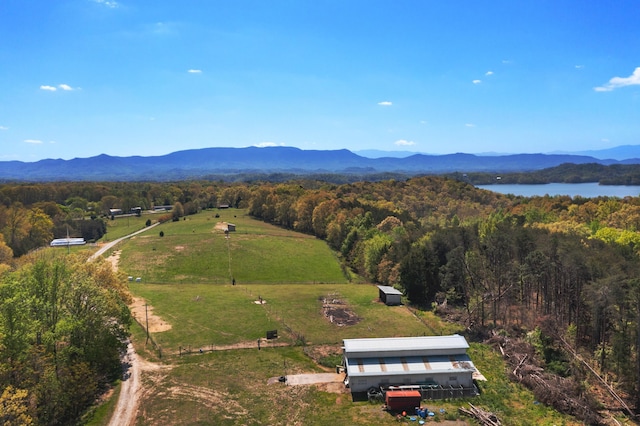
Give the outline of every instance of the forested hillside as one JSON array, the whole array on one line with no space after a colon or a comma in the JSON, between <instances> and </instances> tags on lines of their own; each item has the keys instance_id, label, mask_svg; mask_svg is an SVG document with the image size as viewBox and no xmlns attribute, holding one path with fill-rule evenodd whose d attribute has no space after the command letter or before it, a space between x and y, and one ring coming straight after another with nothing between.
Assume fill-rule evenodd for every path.
<instances>
[{"instance_id":1,"label":"forested hillside","mask_svg":"<svg viewBox=\"0 0 640 426\"><path fill-rule=\"evenodd\" d=\"M406 180L336 184L317 181L259 182L238 184L198 181L166 183L68 183L33 185L5 185L0 188L0 228L5 242L0 242L0 261L8 272L17 269L17 257L57 236L67 228L79 233L83 222L107 223L109 208L129 209L138 206L148 210L158 205L173 205L173 216L193 214L222 204L246 208L255 218L321 238L340 254L342 263L370 281L400 288L415 308L432 309L466 325L470 335L487 336L495 334L524 340L535 349L540 368L573 381L576 398L591 399L589 375L571 351L578 353L637 409L640 403L640 199L545 197L525 198L495 194L454 179L423 177ZM12 314L4 308L0 332L0 345L11 345ZM19 284L14 271L3 277L3 300L12 300L13 294L4 293ZM568 408L569 413L597 421L597 404L590 405L593 412ZM0 376L2 386L17 383L6 366ZM36 334L30 333L20 347L32 347ZM10 367L15 360L3 351L2 364Z\"/></svg>"},{"instance_id":2,"label":"forested hillside","mask_svg":"<svg viewBox=\"0 0 640 426\"><path fill-rule=\"evenodd\" d=\"M510 184L532 184L555 183L576 183L597 182L603 185L640 185L640 165L630 162L626 164L617 164L605 165L597 163L578 164L572 163L567 163L537 171L509 173L490 173L472 172L465 174L464 179L474 185L497 184L496 175L499 174L500 178L499 183ZM449 176L456 178L464 178L460 172Z\"/></svg>"}]
</instances>

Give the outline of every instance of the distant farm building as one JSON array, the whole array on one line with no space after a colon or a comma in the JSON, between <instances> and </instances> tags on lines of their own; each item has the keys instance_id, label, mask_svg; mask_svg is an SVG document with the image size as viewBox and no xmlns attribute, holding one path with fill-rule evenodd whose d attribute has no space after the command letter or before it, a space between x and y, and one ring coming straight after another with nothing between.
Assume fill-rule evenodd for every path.
<instances>
[{"instance_id":1,"label":"distant farm building","mask_svg":"<svg viewBox=\"0 0 640 426\"><path fill-rule=\"evenodd\" d=\"M220 229L224 231L225 233L234 232L236 231L236 225L231 223L225 222L221 222L215 227L218 229Z\"/></svg>"},{"instance_id":2,"label":"distant farm building","mask_svg":"<svg viewBox=\"0 0 640 426\"><path fill-rule=\"evenodd\" d=\"M380 285L376 287L378 287L379 291L379 299L387 305L400 305L401 303L402 292L401 292L393 287Z\"/></svg>"},{"instance_id":3,"label":"distant farm building","mask_svg":"<svg viewBox=\"0 0 640 426\"><path fill-rule=\"evenodd\" d=\"M118 215L122 215L123 213L122 209L116 208L112 208L110 209L109 210L109 215L113 216Z\"/></svg>"},{"instance_id":4,"label":"distant farm building","mask_svg":"<svg viewBox=\"0 0 640 426\"><path fill-rule=\"evenodd\" d=\"M230 205L228 204L220 204L218 207L218 209L226 209L230 208Z\"/></svg>"},{"instance_id":5,"label":"distant farm building","mask_svg":"<svg viewBox=\"0 0 640 426\"><path fill-rule=\"evenodd\" d=\"M85 245L86 243L85 239L83 238L72 238L68 237L66 238L61 238L52 240L50 244L51 247L68 246Z\"/></svg>"},{"instance_id":6,"label":"distant farm building","mask_svg":"<svg viewBox=\"0 0 640 426\"><path fill-rule=\"evenodd\" d=\"M169 211L173 209L173 206L171 205L156 205L158 206L154 206L153 209L155 211Z\"/></svg>"},{"instance_id":7,"label":"distant farm building","mask_svg":"<svg viewBox=\"0 0 640 426\"><path fill-rule=\"evenodd\" d=\"M424 399L435 399L476 395L477 389L473 379L484 379L476 369L466 352L469 346L465 338L456 334L445 336L434 336L348 339L343 339L343 365L346 372L345 384L350 387L352 394L364 392L382 392L400 390L418 390Z\"/></svg>"}]
</instances>

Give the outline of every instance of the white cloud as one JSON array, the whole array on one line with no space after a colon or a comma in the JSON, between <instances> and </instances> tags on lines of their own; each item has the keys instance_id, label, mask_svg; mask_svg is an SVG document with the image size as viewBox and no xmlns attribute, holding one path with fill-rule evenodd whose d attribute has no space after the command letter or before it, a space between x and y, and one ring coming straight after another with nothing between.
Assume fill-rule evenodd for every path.
<instances>
[{"instance_id":1,"label":"white cloud","mask_svg":"<svg viewBox=\"0 0 640 426\"><path fill-rule=\"evenodd\" d=\"M5 126L0 126L0 130L8 130L9 128Z\"/></svg>"},{"instance_id":2,"label":"white cloud","mask_svg":"<svg viewBox=\"0 0 640 426\"><path fill-rule=\"evenodd\" d=\"M379 104L377 105L384 106L391 106L392 104L392 102L390 101L382 101L377 103Z\"/></svg>"},{"instance_id":3,"label":"white cloud","mask_svg":"<svg viewBox=\"0 0 640 426\"><path fill-rule=\"evenodd\" d=\"M42 142L41 140L31 139L25 139L24 141L25 143L34 144L42 144Z\"/></svg>"},{"instance_id":4,"label":"white cloud","mask_svg":"<svg viewBox=\"0 0 640 426\"><path fill-rule=\"evenodd\" d=\"M494 74L494 72L492 71L487 71L485 74L485 76L490 76Z\"/></svg>"},{"instance_id":5,"label":"white cloud","mask_svg":"<svg viewBox=\"0 0 640 426\"><path fill-rule=\"evenodd\" d=\"M266 141L268 142L262 142L255 145L253 146L262 148L265 147L270 147L283 146L285 145L281 143L279 144L274 142L270 142Z\"/></svg>"},{"instance_id":6,"label":"white cloud","mask_svg":"<svg viewBox=\"0 0 640 426\"><path fill-rule=\"evenodd\" d=\"M398 146L412 146L416 144L416 143L412 141L402 140L397 140L397 141L393 143Z\"/></svg>"},{"instance_id":7,"label":"white cloud","mask_svg":"<svg viewBox=\"0 0 640 426\"><path fill-rule=\"evenodd\" d=\"M194 74L198 74L202 73L202 70L198 69L190 69L186 72Z\"/></svg>"},{"instance_id":8,"label":"white cloud","mask_svg":"<svg viewBox=\"0 0 640 426\"><path fill-rule=\"evenodd\" d=\"M74 88L71 86L67 84L60 84L56 86L46 85L41 85L40 88L42 90L54 92L58 90L59 89L63 91L71 91L78 90L78 88Z\"/></svg>"},{"instance_id":9,"label":"white cloud","mask_svg":"<svg viewBox=\"0 0 640 426\"><path fill-rule=\"evenodd\" d=\"M119 5L116 1L110 0L93 0L94 2L105 6L111 8L115 8L119 6Z\"/></svg>"},{"instance_id":10,"label":"white cloud","mask_svg":"<svg viewBox=\"0 0 640 426\"><path fill-rule=\"evenodd\" d=\"M610 140L606 138L602 138L601 141L601 142L608 143L610 142Z\"/></svg>"},{"instance_id":11,"label":"white cloud","mask_svg":"<svg viewBox=\"0 0 640 426\"><path fill-rule=\"evenodd\" d=\"M475 84L480 84L482 81L478 79L476 79L472 81L474 85Z\"/></svg>"},{"instance_id":12,"label":"white cloud","mask_svg":"<svg viewBox=\"0 0 640 426\"><path fill-rule=\"evenodd\" d=\"M476 127L476 125L471 123L467 123L466 122L465 127L472 128Z\"/></svg>"},{"instance_id":13,"label":"white cloud","mask_svg":"<svg viewBox=\"0 0 640 426\"><path fill-rule=\"evenodd\" d=\"M429 123L425 120L421 120L420 123L420 124L425 125Z\"/></svg>"},{"instance_id":14,"label":"white cloud","mask_svg":"<svg viewBox=\"0 0 640 426\"><path fill-rule=\"evenodd\" d=\"M640 67L637 67L634 71L632 75L628 77L614 77L609 80L609 82L602 86L596 87L593 90L601 92L607 91L611 91L618 88L627 86L636 85L640 85Z\"/></svg>"},{"instance_id":15,"label":"white cloud","mask_svg":"<svg viewBox=\"0 0 640 426\"><path fill-rule=\"evenodd\" d=\"M583 69L584 67L584 65L575 65L575 68L578 69Z\"/></svg>"}]
</instances>

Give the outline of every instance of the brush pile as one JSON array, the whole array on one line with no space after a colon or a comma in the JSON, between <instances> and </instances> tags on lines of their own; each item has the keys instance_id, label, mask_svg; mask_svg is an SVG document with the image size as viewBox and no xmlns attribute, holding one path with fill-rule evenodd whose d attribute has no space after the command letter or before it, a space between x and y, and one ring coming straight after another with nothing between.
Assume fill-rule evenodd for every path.
<instances>
[{"instance_id":1,"label":"brush pile","mask_svg":"<svg viewBox=\"0 0 640 426\"><path fill-rule=\"evenodd\" d=\"M498 418L494 413L488 412L480 408L473 405L474 404L469 404L470 408L459 407L459 412L475 419L483 426L500 426L502 424Z\"/></svg>"},{"instance_id":2,"label":"brush pile","mask_svg":"<svg viewBox=\"0 0 640 426\"><path fill-rule=\"evenodd\" d=\"M535 352L531 345L518 339L513 339L498 335L494 335L488 342L497 347L510 367L512 378L532 390L538 401L554 408L560 412L571 415L591 425L605 424L602 418L594 407L593 400L582 386L570 377L563 377L546 372L536 358Z\"/></svg>"}]
</instances>

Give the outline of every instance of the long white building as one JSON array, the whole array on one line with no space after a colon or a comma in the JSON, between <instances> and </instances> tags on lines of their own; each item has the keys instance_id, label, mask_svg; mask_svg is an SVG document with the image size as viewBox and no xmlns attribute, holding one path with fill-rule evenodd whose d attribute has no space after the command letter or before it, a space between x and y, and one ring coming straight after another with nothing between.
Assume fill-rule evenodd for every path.
<instances>
[{"instance_id":1,"label":"long white building","mask_svg":"<svg viewBox=\"0 0 640 426\"><path fill-rule=\"evenodd\" d=\"M474 386L474 373L479 375L467 353L469 346L464 336L456 335L444 336L344 339L343 363L347 376L344 383L348 383L352 393L364 392L372 388L395 386L423 387L440 391L458 389L466 395L473 394Z\"/></svg>"},{"instance_id":2,"label":"long white building","mask_svg":"<svg viewBox=\"0 0 640 426\"><path fill-rule=\"evenodd\" d=\"M51 241L50 246L54 247L61 246L67 246L82 245L86 244L86 241L82 238L74 238L66 237L68 238L63 238L55 239Z\"/></svg>"}]
</instances>

